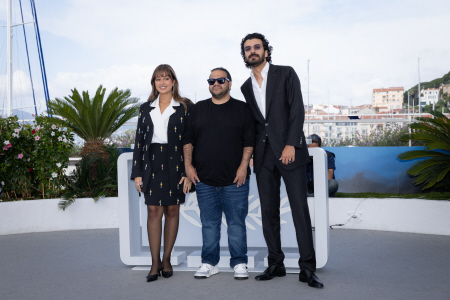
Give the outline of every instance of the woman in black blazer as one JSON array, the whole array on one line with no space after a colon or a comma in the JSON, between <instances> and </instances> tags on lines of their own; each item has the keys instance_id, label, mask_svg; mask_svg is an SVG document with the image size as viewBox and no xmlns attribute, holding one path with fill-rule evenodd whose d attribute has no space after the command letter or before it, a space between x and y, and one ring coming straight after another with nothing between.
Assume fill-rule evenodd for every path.
<instances>
[{"instance_id":1,"label":"woman in black blazer","mask_svg":"<svg viewBox=\"0 0 450 300\"><path fill-rule=\"evenodd\" d=\"M179 222L179 205L185 202L185 194L190 191L191 183L185 175L182 140L185 126L192 103L189 99L180 96L178 81L174 71L169 65L163 64L156 68L151 79L152 91L147 103L141 104L136 133L131 180L134 179L137 190L143 193L148 210L147 228L152 261L151 269L147 277L148 282L157 280L160 275L168 279L173 273L170 258L177 234ZM163 215L165 216L164 235L164 254L161 262L160 253Z\"/></svg>"}]
</instances>

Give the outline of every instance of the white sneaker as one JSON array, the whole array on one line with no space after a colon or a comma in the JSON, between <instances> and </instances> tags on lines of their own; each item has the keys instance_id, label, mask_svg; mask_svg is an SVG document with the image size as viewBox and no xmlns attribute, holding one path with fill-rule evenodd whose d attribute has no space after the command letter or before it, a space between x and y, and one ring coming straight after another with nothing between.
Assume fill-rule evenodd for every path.
<instances>
[{"instance_id":1,"label":"white sneaker","mask_svg":"<svg viewBox=\"0 0 450 300\"><path fill-rule=\"evenodd\" d=\"M200 279L209 278L209 277L218 273L219 273L219 269L217 265L215 266L213 266L209 264L202 264L198 271L194 274L194 277L198 279Z\"/></svg>"},{"instance_id":2,"label":"white sneaker","mask_svg":"<svg viewBox=\"0 0 450 300\"><path fill-rule=\"evenodd\" d=\"M241 280L249 279L248 278L247 264L243 263L240 264L236 264L238 265L234 266L234 279Z\"/></svg>"}]
</instances>

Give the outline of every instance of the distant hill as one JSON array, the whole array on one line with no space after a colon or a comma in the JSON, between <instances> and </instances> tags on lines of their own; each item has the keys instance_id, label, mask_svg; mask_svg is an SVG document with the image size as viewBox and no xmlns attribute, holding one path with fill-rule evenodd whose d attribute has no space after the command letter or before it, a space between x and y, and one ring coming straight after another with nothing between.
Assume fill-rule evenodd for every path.
<instances>
[{"instance_id":1,"label":"distant hill","mask_svg":"<svg viewBox=\"0 0 450 300\"><path fill-rule=\"evenodd\" d=\"M450 72L449 72L440 78L438 78L428 82L421 82L421 89L436 88L437 88L442 84L449 84L450 82ZM418 105L418 84L405 91L404 96L404 103L407 104L408 100L408 91L410 94L410 99L413 99L414 103L414 105Z\"/></svg>"},{"instance_id":2,"label":"distant hill","mask_svg":"<svg viewBox=\"0 0 450 300\"><path fill-rule=\"evenodd\" d=\"M22 110L16 109L14 109L12 113L17 116L19 120L27 120L36 118L32 115L33 114ZM6 117L6 114L2 115L0 116L2 117Z\"/></svg>"}]
</instances>

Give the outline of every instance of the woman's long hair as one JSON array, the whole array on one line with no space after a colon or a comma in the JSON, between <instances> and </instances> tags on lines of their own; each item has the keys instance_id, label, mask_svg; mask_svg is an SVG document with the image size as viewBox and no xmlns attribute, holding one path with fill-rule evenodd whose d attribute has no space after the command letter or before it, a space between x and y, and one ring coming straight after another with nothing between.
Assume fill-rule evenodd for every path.
<instances>
[{"instance_id":1,"label":"woman's long hair","mask_svg":"<svg viewBox=\"0 0 450 300\"><path fill-rule=\"evenodd\" d=\"M187 103L192 104L194 103L187 98L180 96L179 91L179 87L178 80L175 73L173 69L170 65L164 64L160 64L155 70L152 76L151 81L152 91L147 101L151 103L158 99L159 93L155 86L155 81L157 77L167 76L171 78L174 83L173 86L172 97L174 101L178 102L184 106L185 110L187 110Z\"/></svg>"}]
</instances>

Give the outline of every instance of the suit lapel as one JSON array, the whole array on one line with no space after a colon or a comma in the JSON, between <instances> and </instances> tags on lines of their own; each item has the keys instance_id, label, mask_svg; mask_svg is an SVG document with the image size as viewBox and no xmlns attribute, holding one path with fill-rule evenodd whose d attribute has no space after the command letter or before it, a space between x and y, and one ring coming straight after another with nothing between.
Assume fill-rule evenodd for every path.
<instances>
[{"instance_id":1,"label":"suit lapel","mask_svg":"<svg viewBox=\"0 0 450 300\"><path fill-rule=\"evenodd\" d=\"M268 76L267 75L266 95L266 116L267 118L268 114L272 98L272 94L273 92L276 79L277 75L277 70L276 66L271 64L269 67Z\"/></svg>"},{"instance_id":2,"label":"suit lapel","mask_svg":"<svg viewBox=\"0 0 450 300\"><path fill-rule=\"evenodd\" d=\"M245 83L244 88L248 97L247 98L255 108L255 109L258 113L258 117L259 116L261 120L264 120L264 116L262 114L256 101L256 100L253 89L251 78L249 78Z\"/></svg>"},{"instance_id":3,"label":"suit lapel","mask_svg":"<svg viewBox=\"0 0 450 300\"><path fill-rule=\"evenodd\" d=\"M173 108L175 111L169 118L168 128L175 128L176 125L178 121L178 119L182 122L184 122L185 117L183 111L184 113L184 106L180 104L179 106L173 106Z\"/></svg>"}]
</instances>

